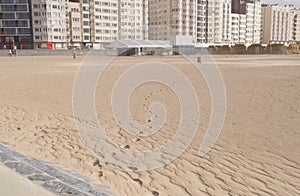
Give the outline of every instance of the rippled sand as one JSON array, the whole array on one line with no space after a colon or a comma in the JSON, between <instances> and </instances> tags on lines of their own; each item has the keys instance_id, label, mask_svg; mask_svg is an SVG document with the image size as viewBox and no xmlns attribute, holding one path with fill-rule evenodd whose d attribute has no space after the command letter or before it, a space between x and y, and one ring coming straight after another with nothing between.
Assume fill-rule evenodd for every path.
<instances>
[{"instance_id":1,"label":"rippled sand","mask_svg":"<svg viewBox=\"0 0 300 196\"><path fill-rule=\"evenodd\" d=\"M187 151L176 160L163 168L144 172L126 172L117 170L106 165L102 160L95 157L84 145L75 126L72 109L72 91L74 79L82 58L73 59L69 57L18 57L14 58L0 57L0 142L7 142L15 149L30 156L43 160L56 163L61 166L78 171L100 183L111 187L111 191L117 195L265 195L300 195L300 64L300 56L213 56L222 71L227 91L227 114L223 130L216 144L209 154L203 157L196 155L209 122L210 112L210 97L206 83L194 67L181 57L121 57L115 60L99 81L96 94L96 105L99 121L113 141L126 148L142 150L155 148L163 144L175 134L180 118L179 102L174 93L169 88L157 83L148 83L139 87L132 96L130 103L132 115L138 122L145 123L149 120L147 110L154 101L161 101L169 111L165 125L160 132L148 138L138 138L129 134L120 128L115 121L111 110L110 97L113 85L124 70L140 62L149 61L161 61L177 67L188 77L197 92L201 109L200 124L198 133Z\"/></svg>"}]
</instances>

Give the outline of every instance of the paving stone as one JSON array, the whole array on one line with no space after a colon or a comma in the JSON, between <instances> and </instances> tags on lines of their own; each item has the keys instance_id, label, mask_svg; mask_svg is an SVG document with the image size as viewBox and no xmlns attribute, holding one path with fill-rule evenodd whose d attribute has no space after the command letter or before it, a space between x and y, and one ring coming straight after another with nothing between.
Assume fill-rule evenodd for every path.
<instances>
[{"instance_id":1,"label":"paving stone","mask_svg":"<svg viewBox=\"0 0 300 196\"><path fill-rule=\"evenodd\" d=\"M65 187L61 192L62 195L67 195L67 196L71 195L86 196L89 194L84 193L70 187Z\"/></svg>"},{"instance_id":2,"label":"paving stone","mask_svg":"<svg viewBox=\"0 0 300 196\"><path fill-rule=\"evenodd\" d=\"M93 188L89 183L85 182L81 181L83 182L80 182L72 185L75 187L80 190L84 192L88 192L92 190L93 190Z\"/></svg>"},{"instance_id":3,"label":"paving stone","mask_svg":"<svg viewBox=\"0 0 300 196\"><path fill-rule=\"evenodd\" d=\"M27 178L32 181L43 181L45 182L48 181L56 179L46 174L35 174L33 175L27 177Z\"/></svg>"},{"instance_id":4,"label":"paving stone","mask_svg":"<svg viewBox=\"0 0 300 196\"><path fill-rule=\"evenodd\" d=\"M77 190L58 181L47 181L49 182L45 182L42 186L48 190L52 192L58 193L60 195L66 195L64 194L73 195L83 196L87 195Z\"/></svg>"},{"instance_id":5,"label":"paving stone","mask_svg":"<svg viewBox=\"0 0 300 196\"><path fill-rule=\"evenodd\" d=\"M78 184L84 182L76 178L72 177L71 176L64 173L58 172L52 175L63 182L67 183L68 184Z\"/></svg>"},{"instance_id":6,"label":"paving stone","mask_svg":"<svg viewBox=\"0 0 300 196\"><path fill-rule=\"evenodd\" d=\"M23 175L25 175L36 174L41 173L41 172L33 167L30 166L24 163L21 163L17 165L16 170L19 173Z\"/></svg>"},{"instance_id":7,"label":"paving stone","mask_svg":"<svg viewBox=\"0 0 300 196\"><path fill-rule=\"evenodd\" d=\"M19 159L26 159L26 156L23 155L17 152L13 151L6 147L2 144L0 144L0 149L4 155L5 154L11 156L12 158Z\"/></svg>"},{"instance_id":8,"label":"paving stone","mask_svg":"<svg viewBox=\"0 0 300 196\"><path fill-rule=\"evenodd\" d=\"M16 161L17 161L17 160L8 155L0 153L0 159L2 163L8 162L9 160L9 162Z\"/></svg>"},{"instance_id":9,"label":"paving stone","mask_svg":"<svg viewBox=\"0 0 300 196\"><path fill-rule=\"evenodd\" d=\"M92 183L92 180L87 177L82 175L75 171L71 171L66 169L61 168L57 168L46 163L35 159L31 159L15 151L11 150L1 143L0 144L0 162L4 163L8 167L16 171L30 180L36 182L48 190L53 192L59 195L80 195L105 196L110 195L109 188L108 186L96 185Z\"/></svg>"},{"instance_id":10,"label":"paving stone","mask_svg":"<svg viewBox=\"0 0 300 196\"><path fill-rule=\"evenodd\" d=\"M59 172L56 168L49 166L40 161L35 159L30 160L26 159L28 160L24 160L24 162L44 172L45 172L51 176L56 173Z\"/></svg>"},{"instance_id":11,"label":"paving stone","mask_svg":"<svg viewBox=\"0 0 300 196\"><path fill-rule=\"evenodd\" d=\"M4 165L5 165L11 169L14 169L12 170L16 169L17 165L21 163L19 162L5 162Z\"/></svg>"},{"instance_id":12,"label":"paving stone","mask_svg":"<svg viewBox=\"0 0 300 196\"><path fill-rule=\"evenodd\" d=\"M88 192L90 194L94 196L109 196L109 194L102 192L98 192L94 190L92 190Z\"/></svg>"}]
</instances>

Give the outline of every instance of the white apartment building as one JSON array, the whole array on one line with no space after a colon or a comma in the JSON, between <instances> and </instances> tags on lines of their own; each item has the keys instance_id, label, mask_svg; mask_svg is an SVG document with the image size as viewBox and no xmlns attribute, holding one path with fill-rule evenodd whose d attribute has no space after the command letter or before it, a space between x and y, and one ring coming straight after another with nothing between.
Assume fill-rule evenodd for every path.
<instances>
[{"instance_id":1,"label":"white apartment building","mask_svg":"<svg viewBox=\"0 0 300 196\"><path fill-rule=\"evenodd\" d=\"M69 2L67 7L68 13L68 23L67 23L69 27L68 29L69 33L68 38L69 36L70 45L79 47L82 45L83 41L82 21L82 8L81 3L77 2Z\"/></svg>"},{"instance_id":2,"label":"white apartment building","mask_svg":"<svg viewBox=\"0 0 300 196\"><path fill-rule=\"evenodd\" d=\"M261 4L260 0L250 0L246 1L246 7L245 11L246 17L246 36L245 45L248 46L252 45L253 44L259 44L260 42L260 35L261 29L260 31L261 25Z\"/></svg>"},{"instance_id":3,"label":"white apartment building","mask_svg":"<svg viewBox=\"0 0 300 196\"><path fill-rule=\"evenodd\" d=\"M118 7L118 0L94 0L96 1L91 1L90 15L90 19L91 37L91 41L95 44L100 46L100 47L113 41L118 39L118 20L119 16Z\"/></svg>"},{"instance_id":4,"label":"white apartment building","mask_svg":"<svg viewBox=\"0 0 300 196\"><path fill-rule=\"evenodd\" d=\"M35 47L38 48L51 46L53 48L65 48L70 45L77 46L87 46L92 45L97 48L101 48L115 40L120 39L133 39L140 40L148 38L148 0L59 0L55 1L37 0L32 0L32 11Z\"/></svg>"},{"instance_id":5,"label":"white apartment building","mask_svg":"<svg viewBox=\"0 0 300 196\"><path fill-rule=\"evenodd\" d=\"M144 21L145 14L144 9L146 8L144 4L146 2L143 0L120 0L119 3L119 39L129 39L140 40L144 39L145 27Z\"/></svg>"},{"instance_id":6,"label":"white apartment building","mask_svg":"<svg viewBox=\"0 0 300 196\"><path fill-rule=\"evenodd\" d=\"M231 24L232 26L231 17L231 0L225 0L223 3L223 22L222 29L223 33L222 40L222 44L230 44L231 40Z\"/></svg>"},{"instance_id":7,"label":"white apartment building","mask_svg":"<svg viewBox=\"0 0 300 196\"><path fill-rule=\"evenodd\" d=\"M261 4L260 0L232 0L232 12L231 17L233 21L232 22L232 35L231 44L244 44L247 46L249 46L253 44L260 44L261 24Z\"/></svg>"},{"instance_id":8,"label":"white apartment building","mask_svg":"<svg viewBox=\"0 0 300 196\"><path fill-rule=\"evenodd\" d=\"M231 0L198 0L197 3L197 43L206 43L212 45L220 45L229 44L231 39Z\"/></svg>"},{"instance_id":9,"label":"white apartment building","mask_svg":"<svg viewBox=\"0 0 300 196\"><path fill-rule=\"evenodd\" d=\"M53 48L55 49L60 48L66 48L68 43L67 21L66 2L65 0L50 1L40 0L31 0L32 10L32 20L33 32L34 48Z\"/></svg>"},{"instance_id":10,"label":"white apartment building","mask_svg":"<svg viewBox=\"0 0 300 196\"><path fill-rule=\"evenodd\" d=\"M245 44L246 36L246 15L242 14L237 14L233 13L231 14L232 22L231 40L231 45L238 44Z\"/></svg>"},{"instance_id":11,"label":"white apartment building","mask_svg":"<svg viewBox=\"0 0 300 196\"><path fill-rule=\"evenodd\" d=\"M158 0L149 0L149 39L162 40L169 40L173 39L176 35L191 36L195 41L197 37L197 0L164 0L166 1Z\"/></svg>"},{"instance_id":12,"label":"white apartment building","mask_svg":"<svg viewBox=\"0 0 300 196\"><path fill-rule=\"evenodd\" d=\"M206 17L206 39L206 43L210 44L211 45L222 45L229 44L231 39L231 16L230 18L231 10L231 1L229 0L207 0ZM202 38L200 37L197 39L199 40Z\"/></svg>"},{"instance_id":13,"label":"white apartment building","mask_svg":"<svg viewBox=\"0 0 300 196\"><path fill-rule=\"evenodd\" d=\"M192 36L195 42L213 45L223 45L231 43L231 0L169 0L165 1L157 0L149 0L149 21L150 27L149 32L150 39L165 39L169 40L176 35L188 35Z\"/></svg>"},{"instance_id":14,"label":"white apartment building","mask_svg":"<svg viewBox=\"0 0 300 196\"><path fill-rule=\"evenodd\" d=\"M149 7L148 0L142 0L143 12L143 38L144 40L148 40L149 36Z\"/></svg>"},{"instance_id":15,"label":"white apartment building","mask_svg":"<svg viewBox=\"0 0 300 196\"><path fill-rule=\"evenodd\" d=\"M300 11L299 9L295 9L291 11L292 15L293 22L292 31L292 39L294 42L298 42L299 44L300 40Z\"/></svg>"},{"instance_id":16,"label":"white apartment building","mask_svg":"<svg viewBox=\"0 0 300 196\"><path fill-rule=\"evenodd\" d=\"M91 0L89 4L89 19L90 35L91 43L97 48L101 48L115 40L120 39L131 39L140 40L148 38L147 34L148 34L147 28L144 26L148 25L148 20L144 19L148 17L148 3L144 0ZM86 37L89 35L87 33ZM88 33L88 30L85 31ZM83 19L84 21L84 14Z\"/></svg>"},{"instance_id":17,"label":"white apartment building","mask_svg":"<svg viewBox=\"0 0 300 196\"><path fill-rule=\"evenodd\" d=\"M293 32L293 23L294 17L292 16L292 12L295 8L292 6L267 5L263 5L262 12L262 35L261 39L263 44L288 44L293 40L292 36Z\"/></svg>"},{"instance_id":18,"label":"white apartment building","mask_svg":"<svg viewBox=\"0 0 300 196\"><path fill-rule=\"evenodd\" d=\"M90 9L90 3L92 3L92 1L86 0L80 0L81 6L82 7L81 14L81 24L82 34L81 36L83 41L83 45L87 45L91 44L92 40L92 36L91 35L92 31L91 27L93 26L92 21L93 21L91 15L90 11L93 9Z\"/></svg>"},{"instance_id":19,"label":"white apartment building","mask_svg":"<svg viewBox=\"0 0 300 196\"><path fill-rule=\"evenodd\" d=\"M197 5L197 42L200 43L206 43L207 41L207 0L198 0Z\"/></svg>"},{"instance_id":20,"label":"white apartment building","mask_svg":"<svg viewBox=\"0 0 300 196\"><path fill-rule=\"evenodd\" d=\"M254 27L253 40L253 44L260 44L261 33L262 17L262 5L261 0L256 0L253 2L254 6L254 17L253 15L254 21Z\"/></svg>"}]
</instances>

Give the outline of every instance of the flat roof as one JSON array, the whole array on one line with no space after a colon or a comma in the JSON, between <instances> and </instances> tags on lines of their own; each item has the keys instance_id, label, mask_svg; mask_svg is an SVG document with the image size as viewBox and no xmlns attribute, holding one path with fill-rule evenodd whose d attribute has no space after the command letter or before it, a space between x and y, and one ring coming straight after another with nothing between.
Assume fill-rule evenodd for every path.
<instances>
[{"instance_id":1,"label":"flat roof","mask_svg":"<svg viewBox=\"0 0 300 196\"><path fill-rule=\"evenodd\" d=\"M107 48L171 48L170 41L160 40L118 40L114 41L110 44L105 47Z\"/></svg>"}]
</instances>

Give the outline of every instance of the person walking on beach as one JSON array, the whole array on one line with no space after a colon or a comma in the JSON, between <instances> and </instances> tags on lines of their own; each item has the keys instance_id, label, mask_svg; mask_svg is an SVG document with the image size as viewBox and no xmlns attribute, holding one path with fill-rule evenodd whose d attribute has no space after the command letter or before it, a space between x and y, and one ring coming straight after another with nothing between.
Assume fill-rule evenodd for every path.
<instances>
[{"instance_id":1,"label":"person walking on beach","mask_svg":"<svg viewBox=\"0 0 300 196\"><path fill-rule=\"evenodd\" d=\"M73 58L75 59L76 58L75 47L72 52Z\"/></svg>"},{"instance_id":2,"label":"person walking on beach","mask_svg":"<svg viewBox=\"0 0 300 196\"><path fill-rule=\"evenodd\" d=\"M15 44L14 49L13 53L15 57L17 54L17 46Z\"/></svg>"},{"instance_id":3,"label":"person walking on beach","mask_svg":"<svg viewBox=\"0 0 300 196\"><path fill-rule=\"evenodd\" d=\"M9 56L12 57L12 49L10 49L9 52Z\"/></svg>"}]
</instances>

